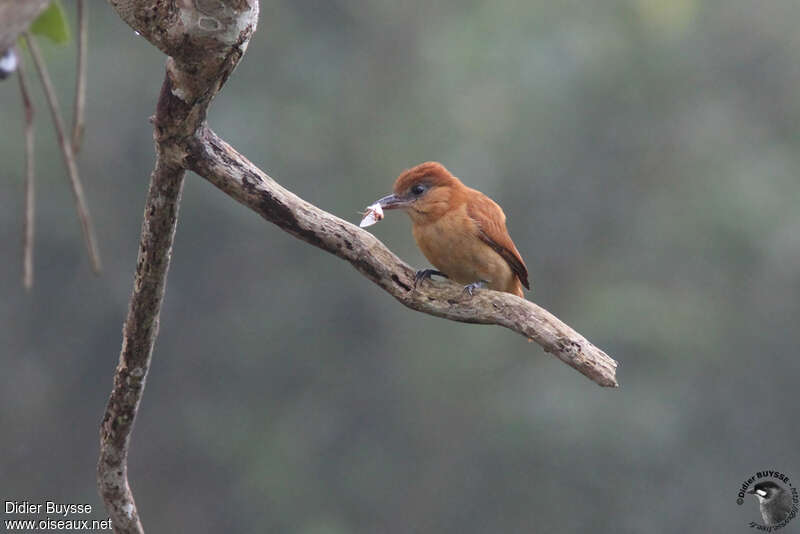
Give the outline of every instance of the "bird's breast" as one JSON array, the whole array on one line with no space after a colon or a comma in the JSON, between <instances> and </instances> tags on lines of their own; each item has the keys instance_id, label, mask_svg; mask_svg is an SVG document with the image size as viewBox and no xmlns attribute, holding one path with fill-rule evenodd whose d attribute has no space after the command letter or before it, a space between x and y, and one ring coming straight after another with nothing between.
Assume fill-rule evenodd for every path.
<instances>
[{"instance_id":1,"label":"bird's breast","mask_svg":"<svg viewBox=\"0 0 800 534\"><path fill-rule=\"evenodd\" d=\"M458 283L467 284L481 280L486 280L492 289L506 291L514 281L514 275L506 261L478 237L480 230L477 224L467 213L466 204L462 204L459 208L453 209L434 221L423 223L414 223L413 234L420 249L429 261L439 270Z\"/></svg>"}]
</instances>

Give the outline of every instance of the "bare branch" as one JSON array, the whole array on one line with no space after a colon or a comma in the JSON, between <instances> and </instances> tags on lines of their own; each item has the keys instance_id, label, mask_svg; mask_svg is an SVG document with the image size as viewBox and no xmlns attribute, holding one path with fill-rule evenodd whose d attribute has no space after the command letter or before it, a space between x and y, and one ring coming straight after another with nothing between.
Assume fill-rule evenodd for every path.
<instances>
[{"instance_id":1,"label":"bare branch","mask_svg":"<svg viewBox=\"0 0 800 534\"><path fill-rule=\"evenodd\" d=\"M73 153L77 154L80 149L85 126L85 99L86 89L87 67L88 29L88 9L84 0L77 0L78 24L78 40L76 86L74 98L73 123L71 142Z\"/></svg>"},{"instance_id":2,"label":"bare branch","mask_svg":"<svg viewBox=\"0 0 800 534\"><path fill-rule=\"evenodd\" d=\"M89 257L93 271L97 274L101 273L102 268L95 236L82 184L80 180L70 141L66 137L64 124L61 115L55 90L38 46L34 37L26 32L24 36L35 65L43 84L47 101L50 109L58 140L67 169L76 205L76 209L83 232Z\"/></svg>"},{"instance_id":3,"label":"bare branch","mask_svg":"<svg viewBox=\"0 0 800 534\"><path fill-rule=\"evenodd\" d=\"M26 153L25 180L25 216L23 228L23 285L28 291L33 287L34 279L33 263L35 216L35 194L34 181L35 177L34 158L34 109L27 86L26 73L22 59L20 58L17 74L25 115L25 149Z\"/></svg>"},{"instance_id":4,"label":"bare branch","mask_svg":"<svg viewBox=\"0 0 800 534\"><path fill-rule=\"evenodd\" d=\"M155 341L158 331L160 310L163 299L177 221L180 198L185 171L170 161L169 155L160 152L152 177L145 207L133 290L123 331L123 344L114 379L114 385L100 429L101 448L98 469L99 489L113 522L115 532L138 533L144 532L127 478L127 456L132 428L142 395Z\"/></svg>"},{"instance_id":5,"label":"bare branch","mask_svg":"<svg viewBox=\"0 0 800 534\"><path fill-rule=\"evenodd\" d=\"M209 130L205 129L191 143L186 161L189 168L205 178L228 195L296 237L348 261L360 272L409 308L440 317L460 322L501 325L537 342L542 347L601 386L618 387L615 375L617 363L574 330L544 309L531 302L513 295L489 290L481 290L472 297L464 296L461 286L448 282L428 284L413 290L414 270L396 256L371 234L310 204L285 189Z\"/></svg>"},{"instance_id":6,"label":"bare branch","mask_svg":"<svg viewBox=\"0 0 800 534\"><path fill-rule=\"evenodd\" d=\"M284 189L206 127L205 120L208 105L237 65L257 24L258 0L232 0L171 2L134 0L109 0L123 19L152 43L170 55L154 121L157 158L146 205L136 272L113 389L100 430L101 452L98 468L98 485L117 532L143 533L127 476L127 457L131 433L148 372L156 338L185 170L194 170L230 196L293 235L348 261L360 272L409 308L456 321L500 325L524 335L602 386L616 386L616 362L546 310L514 295L485 290L468 299L454 283L434 284L412 290L414 271L372 235L318 208Z\"/></svg>"},{"instance_id":7,"label":"bare branch","mask_svg":"<svg viewBox=\"0 0 800 534\"><path fill-rule=\"evenodd\" d=\"M146 204L133 291L123 332L123 342L112 391L100 430L100 458L98 464L98 487L117 533L142 533L143 529L127 477L127 458L133 426L143 392L156 337L177 219L180 196L185 170L183 148L203 125L208 105L238 63L256 26L258 10L258 0L224 0L213 2L144 2L140 0L111 0L112 5L134 29L174 55L167 60L166 73L153 122L157 157ZM130 18L131 12L145 16ZM180 17L167 16L180 13Z\"/></svg>"}]
</instances>

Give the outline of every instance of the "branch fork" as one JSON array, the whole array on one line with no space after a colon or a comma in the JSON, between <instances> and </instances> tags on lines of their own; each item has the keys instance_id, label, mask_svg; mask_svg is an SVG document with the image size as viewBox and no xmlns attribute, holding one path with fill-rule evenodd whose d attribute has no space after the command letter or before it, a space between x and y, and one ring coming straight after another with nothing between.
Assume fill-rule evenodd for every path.
<instances>
[{"instance_id":1,"label":"branch fork","mask_svg":"<svg viewBox=\"0 0 800 534\"><path fill-rule=\"evenodd\" d=\"M284 188L222 140L205 123L207 108L240 60L257 23L259 0L108 0L119 14L135 31L170 56L153 123L157 158L146 203L133 290L124 327L122 348L112 390L100 431L101 452L98 467L98 485L116 532L139 533L143 530L127 478L127 456L133 424L146 380L157 332L185 171L192 170L232 198L299 239L343 259L401 303L414 310L455 321L504 326L532 340L601 386L616 387L616 362L567 325L536 304L510 294L483 290L466 299L460 286L450 283L424 284L414 289L415 271L369 233L309 203Z\"/></svg>"}]
</instances>

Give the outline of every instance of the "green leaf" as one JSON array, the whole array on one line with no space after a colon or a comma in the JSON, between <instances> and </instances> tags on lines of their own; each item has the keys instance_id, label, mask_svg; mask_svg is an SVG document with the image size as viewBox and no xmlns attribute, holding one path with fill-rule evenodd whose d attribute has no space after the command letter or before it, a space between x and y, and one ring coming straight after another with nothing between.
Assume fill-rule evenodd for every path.
<instances>
[{"instance_id":1,"label":"green leaf","mask_svg":"<svg viewBox=\"0 0 800 534\"><path fill-rule=\"evenodd\" d=\"M45 36L49 38L54 42L58 44L66 44L70 39L70 32L65 13L61 4L60 0L53 0L50 4L34 21L29 28L32 34Z\"/></svg>"}]
</instances>

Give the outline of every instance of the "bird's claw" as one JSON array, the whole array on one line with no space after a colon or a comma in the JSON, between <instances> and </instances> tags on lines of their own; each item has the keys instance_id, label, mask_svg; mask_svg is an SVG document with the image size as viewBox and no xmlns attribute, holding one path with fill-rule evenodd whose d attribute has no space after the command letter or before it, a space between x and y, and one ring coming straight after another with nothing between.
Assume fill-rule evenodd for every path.
<instances>
[{"instance_id":1,"label":"bird's claw","mask_svg":"<svg viewBox=\"0 0 800 534\"><path fill-rule=\"evenodd\" d=\"M416 289L420 283L425 280L429 280L433 275L442 276L446 278L448 276L438 270L432 269L424 269L416 272L414 278L414 288Z\"/></svg>"},{"instance_id":2,"label":"bird's claw","mask_svg":"<svg viewBox=\"0 0 800 534\"><path fill-rule=\"evenodd\" d=\"M463 292L473 296L473 291L476 289L481 289L485 287L489 283L485 280L479 280L467 285L463 287Z\"/></svg>"}]
</instances>

